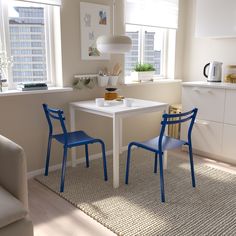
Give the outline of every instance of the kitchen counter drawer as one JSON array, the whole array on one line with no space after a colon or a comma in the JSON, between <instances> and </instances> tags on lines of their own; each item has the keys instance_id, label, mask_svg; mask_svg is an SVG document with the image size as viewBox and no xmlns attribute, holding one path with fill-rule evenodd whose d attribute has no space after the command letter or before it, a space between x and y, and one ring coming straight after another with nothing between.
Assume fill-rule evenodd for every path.
<instances>
[{"instance_id":1,"label":"kitchen counter drawer","mask_svg":"<svg viewBox=\"0 0 236 236\"><path fill-rule=\"evenodd\" d=\"M224 108L225 90L223 89L217 89L197 87L186 87L184 86L182 90L182 97L183 107L184 111L190 110L194 107L198 107L198 113L197 118L199 119L212 121L219 122L223 122L224 118Z\"/></svg>"},{"instance_id":2,"label":"kitchen counter drawer","mask_svg":"<svg viewBox=\"0 0 236 236\"><path fill-rule=\"evenodd\" d=\"M223 161L229 162L233 164L236 164L236 143L235 139L236 131L236 126L224 124L223 135L222 151L225 158L225 160Z\"/></svg>"},{"instance_id":3,"label":"kitchen counter drawer","mask_svg":"<svg viewBox=\"0 0 236 236\"><path fill-rule=\"evenodd\" d=\"M204 152L214 154L221 155L222 150L222 141L223 125L224 124L215 122L200 120L196 120L193 128L192 135L192 144L194 149ZM181 138L185 140L187 140L187 125L183 124L181 128Z\"/></svg>"}]
</instances>

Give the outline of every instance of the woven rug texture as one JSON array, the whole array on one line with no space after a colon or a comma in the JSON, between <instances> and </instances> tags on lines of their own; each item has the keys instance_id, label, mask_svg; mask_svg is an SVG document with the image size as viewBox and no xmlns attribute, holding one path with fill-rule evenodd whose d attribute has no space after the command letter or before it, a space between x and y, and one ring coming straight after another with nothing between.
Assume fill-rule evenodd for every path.
<instances>
[{"instance_id":1,"label":"woven rug texture","mask_svg":"<svg viewBox=\"0 0 236 236\"><path fill-rule=\"evenodd\" d=\"M211 167L199 159L195 158L195 171L197 187L192 189L189 163L187 155L183 156L169 155L168 160L168 168L165 172L165 189L166 203L161 203L160 198L159 173L153 174L154 155L146 151L135 149L132 153L132 158L130 172L129 185L124 185L126 158L127 152L123 153L120 159L120 186L117 190L112 188L112 156L107 156L108 168L108 182L103 182L103 168L101 159L90 161L90 168L85 168L85 164L81 164L74 168L68 167L66 171L65 189L64 193L59 193L60 175L60 170L49 173L48 178L42 175L36 177L36 180L50 189L100 223L118 235L132 236L136 235L145 236L151 236L158 235L163 236L204 235L221 236L223 235L232 236L236 235L236 175Z\"/></svg>"}]
</instances>

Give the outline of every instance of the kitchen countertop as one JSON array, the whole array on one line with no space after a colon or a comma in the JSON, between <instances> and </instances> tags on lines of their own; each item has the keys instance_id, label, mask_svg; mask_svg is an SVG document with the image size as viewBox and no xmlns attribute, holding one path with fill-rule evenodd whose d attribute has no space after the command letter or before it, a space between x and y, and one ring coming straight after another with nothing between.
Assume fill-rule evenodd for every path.
<instances>
[{"instance_id":1,"label":"kitchen countertop","mask_svg":"<svg viewBox=\"0 0 236 236\"><path fill-rule=\"evenodd\" d=\"M183 82L182 84L183 86L187 86L194 87L194 86L201 87L213 88L228 89L236 89L236 83L231 83L219 82L215 82L199 81L194 81L190 82Z\"/></svg>"}]
</instances>

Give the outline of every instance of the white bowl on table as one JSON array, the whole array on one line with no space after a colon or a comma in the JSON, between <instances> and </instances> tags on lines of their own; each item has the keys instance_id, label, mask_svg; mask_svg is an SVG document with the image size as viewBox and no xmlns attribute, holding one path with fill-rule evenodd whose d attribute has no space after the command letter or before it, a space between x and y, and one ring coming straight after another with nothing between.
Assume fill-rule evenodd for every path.
<instances>
[{"instance_id":1,"label":"white bowl on table","mask_svg":"<svg viewBox=\"0 0 236 236\"><path fill-rule=\"evenodd\" d=\"M105 102L104 98L96 98L95 101L96 105L100 107L103 107Z\"/></svg>"},{"instance_id":2,"label":"white bowl on table","mask_svg":"<svg viewBox=\"0 0 236 236\"><path fill-rule=\"evenodd\" d=\"M133 101L132 99L126 98L122 100L124 101L123 102L126 107L132 107Z\"/></svg>"}]
</instances>

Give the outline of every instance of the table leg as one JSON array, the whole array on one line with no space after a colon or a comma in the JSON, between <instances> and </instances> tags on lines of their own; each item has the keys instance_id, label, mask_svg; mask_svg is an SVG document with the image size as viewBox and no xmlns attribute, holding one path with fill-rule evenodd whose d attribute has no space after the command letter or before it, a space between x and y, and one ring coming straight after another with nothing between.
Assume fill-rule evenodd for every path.
<instances>
[{"instance_id":1,"label":"table leg","mask_svg":"<svg viewBox=\"0 0 236 236\"><path fill-rule=\"evenodd\" d=\"M70 107L70 129L71 131L75 131L75 110L71 105ZM76 165L76 150L75 148L71 148L72 163L72 167L75 167Z\"/></svg>"},{"instance_id":2,"label":"table leg","mask_svg":"<svg viewBox=\"0 0 236 236\"><path fill-rule=\"evenodd\" d=\"M118 188L119 186L119 162L120 144L120 117L114 116L113 119L113 186L114 188Z\"/></svg>"},{"instance_id":3,"label":"table leg","mask_svg":"<svg viewBox=\"0 0 236 236\"><path fill-rule=\"evenodd\" d=\"M120 142L119 140L120 144L119 142L120 146L119 144L120 148L120 149L119 153L122 154L123 152L123 121L121 117L120 119L120 125L119 123L120 129L120 135L119 133L120 137Z\"/></svg>"}]
</instances>

